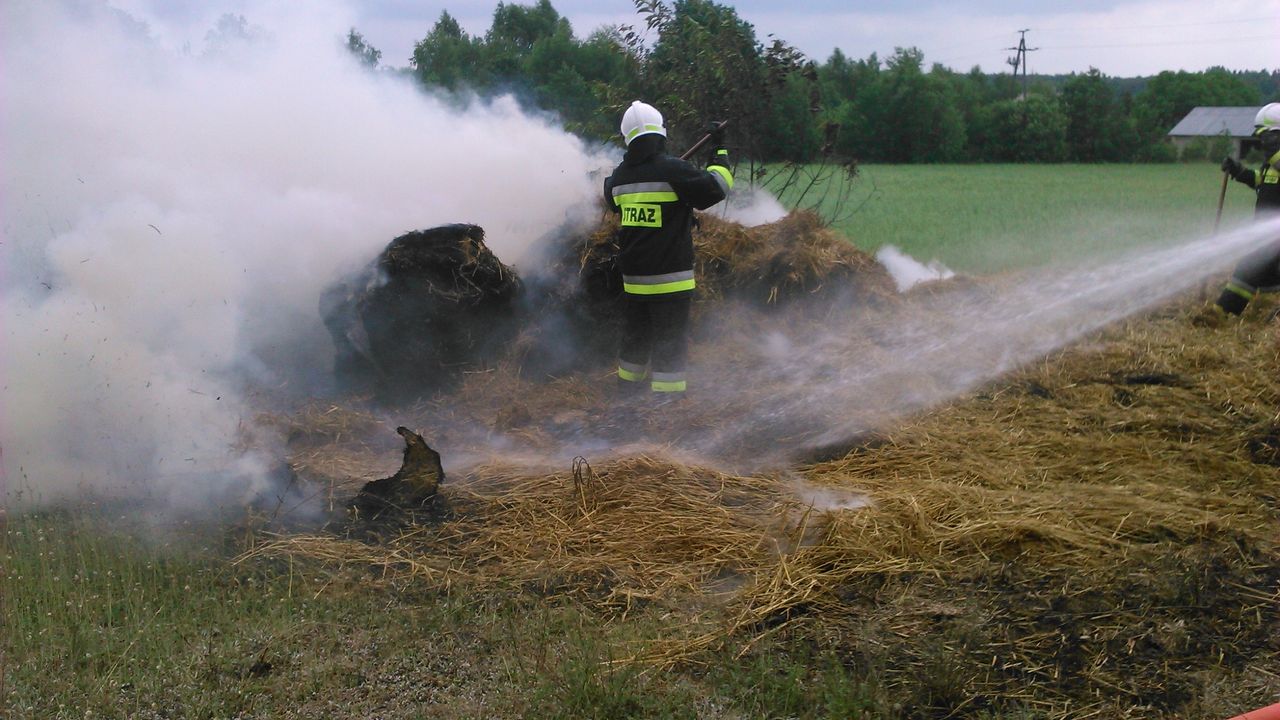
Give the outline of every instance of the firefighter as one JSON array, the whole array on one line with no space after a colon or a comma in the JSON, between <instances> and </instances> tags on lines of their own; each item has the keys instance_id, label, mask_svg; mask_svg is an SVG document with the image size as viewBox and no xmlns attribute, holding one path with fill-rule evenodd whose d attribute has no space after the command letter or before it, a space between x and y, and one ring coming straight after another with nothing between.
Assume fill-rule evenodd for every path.
<instances>
[{"instance_id":1,"label":"firefighter","mask_svg":"<svg viewBox=\"0 0 1280 720\"><path fill-rule=\"evenodd\" d=\"M661 113L650 105L636 100L623 114L620 129L627 148L623 159L603 186L607 206L620 215L618 263L623 276L624 324L617 372L618 384L625 390L643 390L645 382L658 398L669 399L683 398L688 384L685 375L691 305L694 288L693 209L704 210L724 199L734 184L720 127L712 127L712 152L706 170L664 152L666 131Z\"/></svg>"},{"instance_id":2,"label":"firefighter","mask_svg":"<svg viewBox=\"0 0 1280 720\"><path fill-rule=\"evenodd\" d=\"M1257 170L1246 168L1234 158L1228 157L1222 162L1222 169L1237 181L1254 189L1256 193L1255 218L1272 218L1280 216L1280 103L1272 103L1263 107L1256 115L1254 136L1258 139L1264 158L1263 165ZM1239 315L1258 292L1280 290L1280 239L1246 256L1239 262L1216 303L1227 313Z\"/></svg>"}]
</instances>

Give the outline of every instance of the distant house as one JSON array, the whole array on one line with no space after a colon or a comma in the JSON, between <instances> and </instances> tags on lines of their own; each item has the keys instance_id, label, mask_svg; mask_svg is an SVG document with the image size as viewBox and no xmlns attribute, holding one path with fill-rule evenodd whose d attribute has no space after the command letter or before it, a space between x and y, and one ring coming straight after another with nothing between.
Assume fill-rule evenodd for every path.
<instances>
[{"instance_id":1,"label":"distant house","mask_svg":"<svg viewBox=\"0 0 1280 720\"><path fill-rule=\"evenodd\" d=\"M1193 109L1166 134L1181 154L1190 142L1200 139L1228 136L1232 142L1232 155L1237 158L1248 151L1255 142L1252 138L1255 117L1260 107L1215 107L1201 106Z\"/></svg>"}]
</instances>

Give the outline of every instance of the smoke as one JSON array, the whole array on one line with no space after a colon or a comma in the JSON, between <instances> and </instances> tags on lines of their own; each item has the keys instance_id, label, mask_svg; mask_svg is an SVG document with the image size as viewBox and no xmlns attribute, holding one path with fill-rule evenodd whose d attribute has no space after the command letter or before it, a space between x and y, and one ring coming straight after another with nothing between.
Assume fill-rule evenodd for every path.
<instances>
[{"instance_id":1,"label":"smoke","mask_svg":"<svg viewBox=\"0 0 1280 720\"><path fill-rule=\"evenodd\" d=\"M760 187L753 187L748 190L741 190L732 194L719 206L713 208L711 212L722 211L725 219L750 227L774 222L784 217L787 213L786 208L768 191Z\"/></svg>"},{"instance_id":2,"label":"smoke","mask_svg":"<svg viewBox=\"0 0 1280 720\"><path fill-rule=\"evenodd\" d=\"M234 502L263 490L273 461L234 448L270 445L253 421L250 387L288 393L309 390L327 373L331 352L315 306L322 288L343 272L365 262L402 231L455 222L479 223L499 258L519 266L533 242L599 193L591 173L609 164L544 119L527 116L509 98L459 105L419 93L406 78L362 70L342 46L351 18L341 5L308 4L306 13L268 4L260 17L226 17L204 30L165 26L166 37L189 39L176 50L134 18L99 1L19 2L3 8L0 184L3 243L0 247L0 327L5 345L0 373L0 440L6 501L52 502L84 492L107 496L140 494L179 504Z\"/></svg>"},{"instance_id":3,"label":"smoke","mask_svg":"<svg viewBox=\"0 0 1280 720\"><path fill-rule=\"evenodd\" d=\"M164 39L130 16L96 1L5 4L0 53L6 100L0 104L0 334L0 472L6 502L55 502L72 495L145 496L192 509L241 501L271 487L279 454L254 413L276 401L312 392L328 373L331 349L316 308L322 289L405 231L461 221L481 225L497 257L531 275L539 258L529 250L551 229L576 224L599 191L599 172L612 165L545 120L525 115L510 99L468 104L425 96L403 78L363 71L341 46L350 19L341 6L310 5L302 16L285 4L265 6L263 16L205 22L205 32L166 26ZM722 458L749 444L763 463L804 445L837 443L895 416L942 402L1118 320L1166 301L1230 267L1246 252L1280 233L1274 221L1099 265L1032 274L925 316L902 316L891 331L869 338L851 311L825 324L759 323L711 373L693 378L699 405L738 422L675 429L681 447ZM759 202L728 216L748 224L776 219L782 209ZM197 39L175 50L165 38Z\"/></svg>"},{"instance_id":4,"label":"smoke","mask_svg":"<svg viewBox=\"0 0 1280 720\"><path fill-rule=\"evenodd\" d=\"M893 277L898 291L903 292L922 282L945 279L955 276L953 272L935 259L924 265L891 245L884 245L876 252L875 257Z\"/></svg>"},{"instance_id":5,"label":"smoke","mask_svg":"<svg viewBox=\"0 0 1280 720\"><path fill-rule=\"evenodd\" d=\"M1171 246L1068 268L1049 268L1025 274L1001 286L977 288L969 294L953 293L942 308L884 316L892 323L871 328L860 327L866 316L851 312L830 314L823 323L756 323L758 336L741 341L732 353L733 372L711 367L700 390L703 403L715 404L722 417L751 418L752 422L728 423L712 428L690 428L682 435L682 446L727 459L750 447L753 465L777 464L809 450L837 449L903 416L942 403L1118 321L1166 303L1226 272L1247 253L1280 238L1280 218Z\"/></svg>"}]
</instances>

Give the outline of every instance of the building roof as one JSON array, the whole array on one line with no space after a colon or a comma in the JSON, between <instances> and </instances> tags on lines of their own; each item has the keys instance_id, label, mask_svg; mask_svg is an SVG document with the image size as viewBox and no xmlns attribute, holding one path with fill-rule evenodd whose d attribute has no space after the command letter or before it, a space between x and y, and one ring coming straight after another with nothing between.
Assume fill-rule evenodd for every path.
<instances>
[{"instance_id":1,"label":"building roof","mask_svg":"<svg viewBox=\"0 0 1280 720\"><path fill-rule=\"evenodd\" d=\"M1224 131L1232 137L1239 138L1251 137L1254 129L1254 120L1260 107L1215 107L1201 106L1193 109L1168 132L1168 136L1181 136L1185 137L1222 135Z\"/></svg>"}]
</instances>

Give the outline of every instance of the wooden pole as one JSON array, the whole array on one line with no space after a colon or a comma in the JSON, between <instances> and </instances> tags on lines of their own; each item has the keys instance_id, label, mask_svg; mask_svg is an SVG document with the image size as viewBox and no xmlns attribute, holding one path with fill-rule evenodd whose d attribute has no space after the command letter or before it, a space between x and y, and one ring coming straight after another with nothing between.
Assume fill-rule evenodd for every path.
<instances>
[{"instance_id":1,"label":"wooden pole","mask_svg":"<svg viewBox=\"0 0 1280 720\"><path fill-rule=\"evenodd\" d=\"M1225 198L1229 179L1229 173L1224 170L1222 180L1217 206L1217 211L1213 228L1213 235L1217 234L1223 211Z\"/></svg>"},{"instance_id":2,"label":"wooden pole","mask_svg":"<svg viewBox=\"0 0 1280 720\"><path fill-rule=\"evenodd\" d=\"M1222 174L1222 180L1219 194L1215 219L1213 227L1212 235L1216 236L1218 231L1223 211L1226 192L1230 175L1224 170ZM1208 299L1210 280L1201 285L1199 301L1202 303Z\"/></svg>"},{"instance_id":3,"label":"wooden pole","mask_svg":"<svg viewBox=\"0 0 1280 720\"><path fill-rule=\"evenodd\" d=\"M704 145L711 139L714 133L707 133L692 146L681 155L679 159L686 160L692 156ZM722 130L730 121L726 120L718 123L718 130Z\"/></svg>"}]
</instances>

